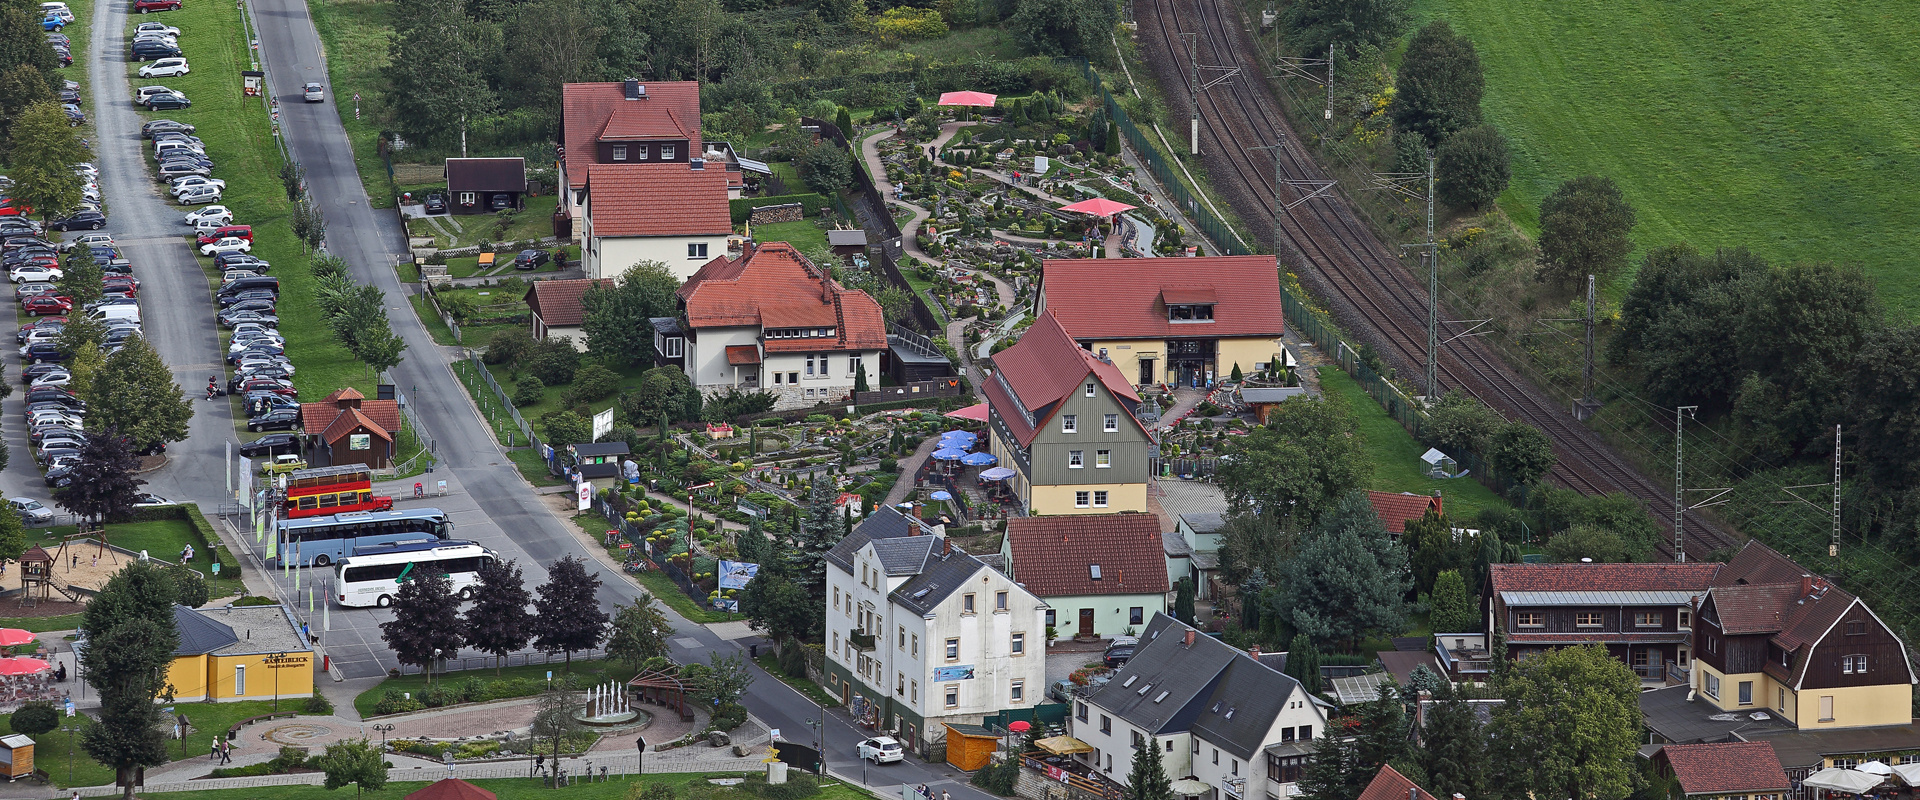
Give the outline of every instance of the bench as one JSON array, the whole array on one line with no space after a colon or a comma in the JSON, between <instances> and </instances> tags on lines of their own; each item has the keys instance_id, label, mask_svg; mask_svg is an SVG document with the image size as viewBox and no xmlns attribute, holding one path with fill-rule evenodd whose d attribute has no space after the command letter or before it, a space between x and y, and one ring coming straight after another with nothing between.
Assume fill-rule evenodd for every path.
<instances>
[{"instance_id":1,"label":"bench","mask_svg":"<svg viewBox=\"0 0 1920 800\"><path fill-rule=\"evenodd\" d=\"M227 737L229 741L235 740L242 728L255 722L264 721L280 718L294 718L299 712L289 711L276 712L254 716L241 720L230 727Z\"/></svg>"}]
</instances>

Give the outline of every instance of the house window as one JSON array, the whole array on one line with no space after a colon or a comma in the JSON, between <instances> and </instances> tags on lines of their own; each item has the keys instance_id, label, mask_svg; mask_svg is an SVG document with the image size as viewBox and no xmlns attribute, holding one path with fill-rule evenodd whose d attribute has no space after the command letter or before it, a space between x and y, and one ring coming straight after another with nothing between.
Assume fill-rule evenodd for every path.
<instances>
[{"instance_id":1,"label":"house window","mask_svg":"<svg viewBox=\"0 0 1920 800\"><path fill-rule=\"evenodd\" d=\"M1105 490L1097 490L1093 492L1093 506L1097 508L1103 508L1108 507L1108 502L1109 492Z\"/></svg>"},{"instance_id":2,"label":"house window","mask_svg":"<svg viewBox=\"0 0 1920 800\"><path fill-rule=\"evenodd\" d=\"M1113 413L1108 413L1103 416L1103 432L1118 432L1118 415Z\"/></svg>"},{"instance_id":3,"label":"house window","mask_svg":"<svg viewBox=\"0 0 1920 800\"><path fill-rule=\"evenodd\" d=\"M625 161L628 157L628 147L625 145L614 145L612 148L612 157L614 161Z\"/></svg>"},{"instance_id":4,"label":"house window","mask_svg":"<svg viewBox=\"0 0 1920 800\"><path fill-rule=\"evenodd\" d=\"M1230 759L1231 771L1231 775L1238 775L1238 764L1237 759Z\"/></svg>"},{"instance_id":5,"label":"house window","mask_svg":"<svg viewBox=\"0 0 1920 800\"><path fill-rule=\"evenodd\" d=\"M896 694L899 695L904 696L905 692L905 684L904 673L900 672L896 672Z\"/></svg>"},{"instance_id":6,"label":"house window","mask_svg":"<svg viewBox=\"0 0 1920 800\"><path fill-rule=\"evenodd\" d=\"M1075 469L1084 468L1084 450L1071 450L1069 453L1069 468Z\"/></svg>"},{"instance_id":7,"label":"house window","mask_svg":"<svg viewBox=\"0 0 1920 800\"><path fill-rule=\"evenodd\" d=\"M1660 627L1663 623L1663 614L1659 612L1637 612L1635 615L1635 627Z\"/></svg>"},{"instance_id":8,"label":"house window","mask_svg":"<svg viewBox=\"0 0 1920 800\"><path fill-rule=\"evenodd\" d=\"M1602 623L1602 614L1599 612L1578 612L1576 615L1576 627L1599 627Z\"/></svg>"},{"instance_id":9,"label":"house window","mask_svg":"<svg viewBox=\"0 0 1920 800\"><path fill-rule=\"evenodd\" d=\"M910 656L916 658L918 654L918 638L917 634L912 634L910 637Z\"/></svg>"},{"instance_id":10,"label":"house window","mask_svg":"<svg viewBox=\"0 0 1920 800\"><path fill-rule=\"evenodd\" d=\"M476 200L476 196L474 192L461 192L459 196L459 203L464 206L471 206L475 204Z\"/></svg>"},{"instance_id":11,"label":"house window","mask_svg":"<svg viewBox=\"0 0 1920 800\"><path fill-rule=\"evenodd\" d=\"M1859 621L1847 621L1845 624L1845 635L1864 635L1867 631L1867 623L1863 620Z\"/></svg>"},{"instance_id":12,"label":"house window","mask_svg":"<svg viewBox=\"0 0 1920 800\"><path fill-rule=\"evenodd\" d=\"M1104 734L1111 734L1111 721L1109 717L1104 714L1100 716L1100 731Z\"/></svg>"},{"instance_id":13,"label":"house window","mask_svg":"<svg viewBox=\"0 0 1920 800\"><path fill-rule=\"evenodd\" d=\"M909 682L910 686L910 702L917 704L918 700L918 693L917 680Z\"/></svg>"},{"instance_id":14,"label":"house window","mask_svg":"<svg viewBox=\"0 0 1920 800\"><path fill-rule=\"evenodd\" d=\"M236 665L234 673L234 695L239 696L246 694L246 667L243 665Z\"/></svg>"},{"instance_id":15,"label":"house window","mask_svg":"<svg viewBox=\"0 0 1920 800\"><path fill-rule=\"evenodd\" d=\"M1690 627L1690 612L1687 610L1679 610L1676 617L1677 621L1677 626L1684 629Z\"/></svg>"},{"instance_id":16,"label":"house window","mask_svg":"<svg viewBox=\"0 0 1920 800\"><path fill-rule=\"evenodd\" d=\"M1706 680L1704 691L1708 696L1717 700L1720 698L1720 689L1721 681L1720 677L1709 672L1705 674Z\"/></svg>"},{"instance_id":17,"label":"house window","mask_svg":"<svg viewBox=\"0 0 1920 800\"><path fill-rule=\"evenodd\" d=\"M976 612L975 595L971 593L963 595L963 613L971 614Z\"/></svg>"},{"instance_id":18,"label":"house window","mask_svg":"<svg viewBox=\"0 0 1920 800\"><path fill-rule=\"evenodd\" d=\"M898 628L897 641L897 649L905 650L906 640L907 635L903 626Z\"/></svg>"},{"instance_id":19,"label":"house window","mask_svg":"<svg viewBox=\"0 0 1920 800\"><path fill-rule=\"evenodd\" d=\"M1819 714L1818 721L1823 722L1830 722L1834 721L1834 696L1820 696L1819 701Z\"/></svg>"},{"instance_id":20,"label":"house window","mask_svg":"<svg viewBox=\"0 0 1920 800\"><path fill-rule=\"evenodd\" d=\"M670 161L676 159L676 147L673 145L660 145L660 159Z\"/></svg>"},{"instance_id":21,"label":"house window","mask_svg":"<svg viewBox=\"0 0 1920 800\"><path fill-rule=\"evenodd\" d=\"M1090 491L1075 491L1075 508L1085 508L1089 506Z\"/></svg>"},{"instance_id":22,"label":"house window","mask_svg":"<svg viewBox=\"0 0 1920 800\"><path fill-rule=\"evenodd\" d=\"M1740 705L1751 705L1753 702L1753 682L1749 681L1741 681L1738 685L1738 696Z\"/></svg>"},{"instance_id":23,"label":"house window","mask_svg":"<svg viewBox=\"0 0 1920 800\"><path fill-rule=\"evenodd\" d=\"M836 656L839 654L840 646L840 638L837 632L833 633L832 647L832 651Z\"/></svg>"},{"instance_id":24,"label":"house window","mask_svg":"<svg viewBox=\"0 0 1920 800\"><path fill-rule=\"evenodd\" d=\"M1299 735L1298 737L1300 741L1312 741L1314 737L1313 726L1309 725L1299 726Z\"/></svg>"},{"instance_id":25,"label":"house window","mask_svg":"<svg viewBox=\"0 0 1920 800\"><path fill-rule=\"evenodd\" d=\"M840 605L840 592L837 586L832 591L832 602L836 610Z\"/></svg>"},{"instance_id":26,"label":"house window","mask_svg":"<svg viewBox=\"0 0 1920 800\"><path fill-rule=\"evenodd\" d=\"M776 372L773 375L775 385L783 385L784 373Z\"/></svg>"},{"instance_id":27,"label":"house window","mask_svg":"<svg viewBox=\"0 0 1920 800\"><path fill-rule=\"evenodd\" d=\"M1165 752L1172 752L1174 744L1173 740L1166 740L1164 743L1164 748Z\"/></svg>"},{"instance_id":28,"label":"house window","mask_svg":"<svg viewBox=\"0 0 1920 800\"><path fill-rule=\"evenodd\" d=\"M1096 384L1092 382L1089 382L1084 385L1084 396L1089 398L1096 397Z\"/></svg>"},{"instance_id":29,"label":"house window","mask_svg":"<svg viewBox=\"0 0 1920 800\"><path fill-rule=\"evenodd\" d=\"M1009 593L1005 591L996 592L995 604L996 610L1003 611L1008 610L1009 606L1009 600L1008 602Z\"/></svg>"},{"instance_id":30,"label":"house window","mask_svg":"<svg viewBox=\"0 0 1920 800\"><path fill-rule=\"evenodd\" d=\"M788 384L799 384L799 377L800 373L797 371L790 371L788 374Z\"/></svg>"},{"instance_id":31,"label":"house window","mask_svg":"<svg viewBox=\"0 0 1920 800\"><path fill-rule=\"evenodd\" d=\"M1076 719L1081 722L1086 722L1088 719L1088 706L1083 702L1076 702Z\"/></svg>"},{"instance_id":32,"label":"house window","mask_svg":"<svg viewBox=\"0 0 1920 800\"><path fill-rule=\"evenodd\" d=\"M1212 748L1211 753L1212 753L1211 758L1213 764L1217 766L1219 759L1219 752L1217 748Z\"/></svg>"},{"instance_id":33,"label":"house window","mask_svg":"<svg viewBox=\"0 0 1920 800\"><path fill-rule=\"evenodd\" d=\"M1015 680L1011 682L1009 698L1011 703L1024 703L1024 680Z\"/></svg>"},{"instance_id":34,"label":"house window","mask_svg":"<svg viewBox=\"0 0 1920 800\"><path fill-rule=\"evenodd\" d=\"M848 356L848 374L852 376L858 376L862 367L862 356L858 353L854 353Z\"/></svg>"},{"instance_id":35,"label":"house window","mask_svg":"<svg viewBox=\"0 0 1920 800\"><path fill-rule=\"evenodd\" d=\"M946 659L949 661L957 661L959 658L959 638L947 638L945 642Z\"/></svg>"},{"instance_id":36,"label":"house window","mask_svg":"<svg viewBox=\"0 0 1920 800\"><path fill-rule=\"evenodd\" d=\"M708 257L708 243L689 243L687 246L687 256L691 259L704 259Z\"/></svg>"},{"instance_id":37,"label":"house window","mask_svg":"<svg viewBox=\"0 0 1920 800\"><path fill-rule=\"evenodd\" d=\"M1056 611L1053 609L1047 609L1045 612L1045 625L1051 627L1056 625Z\"/></svg>"},{"instance_id":38,"label":"house window","mask_svg":"<svg viewBox=\"0 0 1920 800\"><path fill-rule=\"evenodd\" d=\"M1111 467L1111 450L1106 449L1096 450L1096 459L1095 464L1096 468L1104 469Z\"/></svg>"},{"instance_id":39,"label":"house window","mask_svg":"<svg viewBox=\"0 0 1920 800\"><path fill-rule=\"evenodd\" d=\"M1786 710L1786 695L1784 687L1777 687L1777 709L1784 713Z\"/></svg>"},{"instance_id":40,"label":"house window","mask_svg":"<svg viewBox=\"0 0 1920 800\"><path fill-rule=\"evenodd\" d=\"M805 356L805 374L810 377L815 376L815 357L812 353Z\"/></svg>"},{"instance_id":41,"label":"house window","mask_svg":"<svg viewBox=\"0 0 1920 800\"><path fill-rule=\"evenodd\" d=\"M959 685L948 685L945 690L945 706L948 708L956 708L959 704Z\"/></svg>"},{"instance_id":42,"label":"house window","mask_svg":"<svg viewBox=\"0 0 1920 800\"><path fill-rule=\"evenodd\" d=\"M1013 655L1024 655L1024 633L1015 633L1011 635L1010 652Z\"/></svg>"},{"instance_id":43,"label":"house window","mask_svg":"<svg viewBox=\"0 0 1920 800\"><path fill-rule=\"evenodd\" d=\"M1544 625L1543 616L1542 612L1519 612L1517 616L1517 625L1520 627L1540 627Z\"/></svg>"},{"instance_id":44,"label":"house window","mask_svg":"<svg viewBox=\"0 0 1920 800\"><path fill-rule=\"evenodd\" d=\"M1064 433L1077 433L1077 415L1071 414L1066 414L1061 416L1061 431Z\"/></svg>"},{"instance_id":45,"label":"house window","mask_svg":"<svg viewBox=\"0 0 1920 800\"><path fill-rule=\"evenodd\" d=\"M1143 617L1144 607L1131 607L1129 610L1129 624L1134 625L1138 625L1143 624Z\"/></svg>"},{"instance_id":46,"label":"house window","mask_svg":"<svg viewBox=\"0 0 1920 800\"><path fill-rule=\"evenodd\" d=\"M1849 674L1858 673L1863 674L1867 672L1867 655L1843 656L1843 673Z\"/></svg>"}]
</instances>

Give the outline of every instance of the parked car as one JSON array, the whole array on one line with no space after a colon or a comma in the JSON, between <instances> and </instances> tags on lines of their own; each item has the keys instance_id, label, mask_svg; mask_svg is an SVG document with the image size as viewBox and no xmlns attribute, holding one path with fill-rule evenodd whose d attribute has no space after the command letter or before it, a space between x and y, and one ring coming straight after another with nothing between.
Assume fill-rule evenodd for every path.
<instances>
[{"instance_id":1,"label":"parked car","mask_svg":"<svg viewBox=\"0 0 1920 800\"><path fill-rule=\"evenodd\" d=\"M240 445L237 452L243 457L252 458L277 455L283 452L299 453L300 441L298 435L291 433L278 433L268 435Z\"/></svg>"},{"instance_id":2,"label":"parked car","mask_svg":"<svg viewBox=\"0 0 1920 800\"><path fill-rule=\"evenodd\" d=\"M39 264L27 264L10 269L9 278L13 283L22 283L32 281L57 281L62 277L63 271L58 268L44 266Z\"/></svg>"},{"instance_id":3,"label":"parked car","mask_svg":"<svg viewBox=\"0 0 1920 800\"><path fill-rule=\"evenodd\" d=\"M891 736L878 736L860 742L855 749L857 757L864 760L871 760L876 764L898 762L903 759L904 753L902 745Z\"/></svg>"},{"instance_id":4,"label":"parked car","mask_svg":"<svg viewBox=\"0 0 1920 800\"><path fill-rule=\"evenodd\" d=\"M148 110L154 111L182 109L191 107L191 103L184 95L174 94L157 95L149 99L145 104Z\"/></svg>"},{"instance_id":5,"label":"parked car","mask_svg":"<svg viewBox=\"0 0 1920 800\"><path fill-rule=\"evenodd\" d=\"M76 247L112 246L116 243L111 235L102 233L89 233L76 236L61 242L58 246L59 250L63 252L69 251Z\"/></svg>"},{"instance_id":6,"label":"parked car","mask_svg":"<svg viewBox=\"0 0 1920 800\"><path fill-rule=\"evenodd\" d=\"M147 40L134 42L129 46L129 55L134 61L145 62L164 58L181 57L182 53L179 47L162 41Z\"/></svg>"},{"instance_id":7,"label":"parked car","mask_svg":"<svg viewBox=\"0 0 1920 800\"><path fill-rule=\"evenodd\" d=\"M225 206L215 205L202 208L185 215L186 224L192 226L203 220L220 220L223 225L232 219L232 212Z\"/></svg>"},{"instance_id":8,"label":"parked car","mask_svg":"<svg viewBox=\"0 0 1920 800\"><path fill-rule=\"evenodd\" d=\"M249 419L246 426L248 431L253 432L272 430L293 430L298 426L299 411L294 408L277 408L261 416Z\"/></svg>"},{"instance_id":9,"label":"parked car","mask_svg":"<svg viewBox=\"0 0 1920 800\"><path fill-rule=\"evenodd\" d=\"M427 195L423 203L424 209L424 213L431 214L443 214L447 212L447 208L446 199L444 195L438 192Z\"/></svg>"},{"instance_id":10,"label":"parked car","mask_svg":"<svg viewBox=\"0 0 1920 800\"><path fill-rule=\"evenodd\" d=\"M162 180L189 175L211 175L211 167L196 162L183 160L161 163L156 170Z\"/></svg>"},{"instance_id":11,"label":"parked car","mask_svg":"<svg viewBox=\"0 0 1920 800\"><path fill-rule=\"evenodd\" d=\"M53 511L37 500L25 497L14 497L8 499L8 503L12 510L20 516L23 522L36 525L50 524L55 515Z\"/></svg>"},{"instance_id":12,"label":"parked car","mask_svg":"<svg viewBox=\"0 0 1920 800\"><path fill-rule=\"evenodd\" d=\"M188 61L184 58L164 58L143 66L138 71L138 77L143 78L170 77L180 76L189 74L190 68Z\"/></svg>"},{"instance_id":13,"label":"parked car","mask_svg":"<svg viewBox=\"0 0 1920 800\"><path fill-rule=\"evenodd\" d=\"M325 98L325 91L321 84L314 82L307 82L303 88L303 100L310 103L323 102Z\"/></svg>"},{"instance_id":14,"label":"parked car","mask_svg":"<svg viewBox=\"0 0 1920 800\"><path fill-rule=\"evenodd\" d=\"M193 133L196 129L194 125L167 119L160 119L147 122L142 127L142 137L150 138L157 133L172 132Z\"/></svg>"},{"instance_id":15,"label":"parked car","mask_svg":"<svg viewBox=\"0 0 1920 800\"><path fill-rule=\"evenodd\" d=\"M249 242L253 242L252 229L250 225L225 225L210 231L204 231L198 234L196 243L200 245L206 245L227 237L241 238ZM224 181L219 182L224 189Z\"/></svg>"},{"instance_id":16,"label":"parked car","mask_svg":"<svg viewBox=\"0 0 1920 800\"><path fill-rule=\"evenodd\" d=\"M160 11L179 10L182 5L181 0L135 0L134 11L144 14L154 11Z\"/></svg>"},{"instance_id":17,"label":"parked car","mask_svg":"<svg viewBox=\"0 0 1920 800\"><path fill-rule=\"evenodd\" d=\"M136 36L148 33L159 33L174 37L181 35L181 29L158 22L143 22L136 26L134 31Z\"/></svg>"},{"instance_id":18,"label":"parked car","mask_svg":"<svg viewBox=\"0 0 1920 800\"><path fill-rule=\"evenodd\" d=\"M520 270L533 270L548 262L550 258L548 251L536 249L528 249L520 252L513 260L513 268Z\"/></svg>"},{"instance_id":19,"label":"parked car","mask_svg":"<svg viewBox=\"0 0 1920 800\"><path fill-rule=\"evenodd\" d=\"M207 186L223 190L226 186L226 181L202 176L185 176L173 180L169 186L169 193L176 196L188 189L203 186Z\"/></svg>"},{"instance_id":20,"label":"parked car","mask_svg":"<svg viewBox=\"0 0 1920 800\"><path fill-rule=\"evenodd\" d=\"M215 203L220 201L223 193L219 187L209 186L199 186L184 190L176 196L176 201L183 205L193 205L207 203Z\"/></svg>"},{"instance_id":21,"label":"parked car","mask_svg":"<svg viewBox=\"0 0 1920 800\"><path fill-rule=\"evenodd\" d=\"M210 256L222 252L250 252L252 243L242 238L229 236L200 246L199 251L203 256Z\"/></svg>"},{"instance_id":22,"label":"parked car","mask_svg":"<svg viewBox=\"0 0 1920 800\"><path fill-rule=\"evenodd\" d=\"M502 193L496 193L491 196L491 200L489 206L490 210L497 211L505 210L511 207L511 203L509 195Z\"/></svg>"},{"instance_id":23,"label":"parked car","mask_svg":"<svg viewBox=\"0 0 1920 800\"><path fill-rule=\"evenodd\" d=\"M222 306L231 306L245 301L262 300L270 302L277 302L277 292L269 289L255 289L243 291L221 296L217 298Z\"/></svg>"},{"instance_id":24,"label":"parked car","mask_svg":"<svg viewBox=\"0 0 1920 800\"><path fill-rule=\"evenodd\" d=\"M266 274L270 269L270 263L246 253L224 253L215 256L215 265L224 270L244 270L260 274Z\"/></svg>"},{"instance_id":25,"label":"parked car","mask_svg":"<svg viewBox=\"0 0 1920 800\"><path fill-rule=\"evenodd\" d=\"M1103 657L1103 663L1109 668L1116 669L1125 664L1131 658L1138 646L1138 637L1128 637L1124 636L1115 638L1108 646Z\"/></svg>"},{"instance_id":26,"label":"parked car","mask_svg":"<svg viewBox=\"0 0 1920 800\"><path fill-rule=\"evenodd\" d=\"M62 231L69 231L82 229L97 230L104 228L107 221L105 215L101 211L88 210L75 213L67 217L53 221L50 226L53 230Z\"/></svg>"},{"instance_id":27,"label":"parked car","mask_svg":"<svg viewBox=\"0 0 1920 800\"><path fill-rule=\"evenodd\" d=\"M33 364L48 362L60 363L65 361L66 357L57 344L49 342L26 345L20 351L23 362Z\"/></svg>"},{"instance_id":28,"label":"parked car","mask_svg":"<svg viewBox=\"0 0 1920 800\"><path fill-rule=\"evenodd\" d=\"M32 316L58 315L67 313L72 309L72 303L68 298L52 295L40 295L26 300L22 305L23 311Z\"/></svg>"},{"instance_id":29,"label":"parked car","mask_svg":"<svg viewBox=\"0 0 1920 800\"><path fill-rule=\"evenodd\" d=\"M142 492L144 493L137 493L134 497L134 507L139 508L167 506L176 504L175 502L157 495Z\"/></svg>"}]
</instances>

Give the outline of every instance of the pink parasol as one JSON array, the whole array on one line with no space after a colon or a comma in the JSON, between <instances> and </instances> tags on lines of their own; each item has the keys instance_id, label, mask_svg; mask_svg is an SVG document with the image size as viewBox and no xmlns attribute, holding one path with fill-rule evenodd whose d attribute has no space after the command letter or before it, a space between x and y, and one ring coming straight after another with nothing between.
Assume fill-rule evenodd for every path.
<instances>
[{"instance_id":1,"label":"pink parasol","mask_svg":"<svg viewBox=\"0 0 1920 800\"><path fill-rule=\"evenodd\" d=\"M997 103L997 95L973 91L944 92L939 98L936 105L945 106L958 106L991 107Z\"/></svg>"},{"instance_id":2,"label":"pink parasol","mask_svg":"<svg viewBox=\"0 0 1920 800\"><path fill-rule=\"evenodd\" d=\"M7 658L0 658L0 676L15 676L37 674L49 671L53 668L48 662L37 659L20 657L11 657Z\"/></svg>"},{"instance_id":3,"label":"pink parasol","mask_svg":"<svg viewBox=\"0 0 1920 800\"><path fill-rule=\"evenodd\" d=\"M971 420L985 422L988 416L988 404L983 402L947 413L943 416L951 418Z\"/></svg>"},{"instance_id":4,"label":"pink parasol","mask_svg":"<svg viewBox=\"0 0 1920 800\"><path fill-rule=\"evenodd\" d=\"M35 642L36 638L33 633L22 629L0 628L0 646L10 647Z\"/></svg>"},{"instance_id":5,"label":"pink parasol","mask_svg":"<svg viewBox=\"0 0 1920 800\"><path fill-rule=\"evenodd\" d=\"M1032 728L1029 722L1015 720L1008 725L1008 730L1017 733L1024 732Z\"/></svg>"},{"instance_id":6,"label":"pink parasol","mask_svg":"<svg viewBox=\"0 0 1920 800\"><path fill-rule=\"evenodd\" d=\"M1111 216L1128 210L1132 210L1137 207L1104 198L1097 197L1060 207L1061 211L1081 213L1104 217Z\"/></svg>"}]
</instances>

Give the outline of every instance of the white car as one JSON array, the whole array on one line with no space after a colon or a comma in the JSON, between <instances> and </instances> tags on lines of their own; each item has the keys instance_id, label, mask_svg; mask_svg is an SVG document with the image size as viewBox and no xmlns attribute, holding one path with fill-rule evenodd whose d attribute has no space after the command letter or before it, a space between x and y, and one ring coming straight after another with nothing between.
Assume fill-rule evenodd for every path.
<instances>
[{"instance_id":1,"label":"white car","mask_svg":"<svg viewBox=\"0 0 1920 800\"><path fill-rule=\"evenodd\" d=\"M160 496L149 493L137 493L135 497L134 507L141 508L175 505L175 502Z\"/></svg>"},{"instance_id":2,"label":"white car","mask_svg":"<svg viewBox=\"0 0 1920 800\"><path fill-rule=\"evenodd\" d=\"M59 280L63 274L62 270L38 265L26 265L13 268L9 273L9 279L15 283L36 282L50 282Z\"/></svg>"},{"instance_id":3,"label":"white car","mask_svg":"<svg viewBox=\"0 0 1920 800\"><path fill-rule=\"evenodd\" d=\"M211 178L203 176L183 176L172 181L168 192L177 197L188 189L201 186L209 186L223 190L227 184L224 180Z\"/></svg>"},{"instance_id":4,"label":"white car","mask_svg":"<svg viewBox=\"0 0 1920 800\"><path fill-rule=\"evenodd\" d=\"M217 221L217 227L230 223L233 217L231 210L221 205L212 205L197 210L186 215L185 222L188 226L195 226L204 221Z\"/></svg>"},{"instance_id":5,"label":"white car","mask_svg":"<svg viewBox=\"0 0 1920 800\"><path fill-rule=\"evenodd\" d=\"M149 33L157 33L172 37L178 37L181 33L181 29L159 22L145 22L137 25L134 32L136 36Z\"/></svg>"},{"instance_id":6,"label":"white car","mask_svg":"<svg viewBox=\"0 0 1920 800\"><path fill-rule=\"evenodd\" d=\"M97 180L100 174L98 168L94 165L88 162L83 162L78 164L73 165L73 169L76 174L84 175L93 180Z\"/></svg>"},{"instance_id":7,"label":"white car","mask_svg":"<svg viewBox=\"0 0 1920 800\"><path fill-rule=\"evenodd\" d=\"M162 94L172 94L184 97L182 93L164 86L140 86L135 92L133 102L137 105L144 105L151 97Z\"/></svg>"},{"instance_id":8,"label":"white car","mask_svg":"<svg viewBox=\"0 0 1920 800\"><path fill-rule=\"evenodd\" d=\"M184 205L191 205L217 202L221 200L222 191L219 187L207 186L200 186L187 189L176 196L177 201Z\"/></svg>"},{"instance_id":9,"label":"white car","mask_svg":"<svg viewBox=\"0 0 1920 800\"><path fill-rule=\"evenodd\" d=\"M902 761L904 753L902 745L895 739L889 736L879 736L862 741L857 747L857 757L861 759L870 759L876 764Z\"/></svg>"},{"instance_id":10,"label":"white car","mask_svg":"<svg viewBox=\"0 0 1920 800\"><path fill-rule=\"evenodd\" d=\"M141 67L138 72L138 77L145 78L174 77L189 74L190 70L187 59L175 57L176 58L162 58Z\"/></svg>"},{"instance_id":11,"label":"white car","mask_svg":"<svg viewBox=\"0 0 1920 800\"><path fill-rule=\"evenodd\" d=\"M211 256L218 253L233 252L251 252L251 242L237 237L225 237L201 246L198 251L204 256Z\"/></svg>"},{"instance_id":12,"label":"white car","mask_svg":"<svg viewBox=\"0 0 1920 800\"><path fill-rule=\"evenodd\" d=\"M58 244L57 249L63 252L70 251L76 247L112 246L116 243L111 235L97 232L93 232L78 235Z\"/></svg>"},{"instance_id":13,"label":"white car","mask_svg":"<svg viewBox=\"0 0 1920 800\"><path fill-rule=\"evenodd\" d=\"M26 522L37 524L44 524L52 521L54 517L54 512L35 499L23 497L14 497L7 500L11 508Z\"/></svg>"},{"instance_id":14,"label":"white car","mask_svg":"<svg viewBox=\"0 0 1920 800\"><path fill-rule=\"evenodd\" d=\"M47 373L33 380L29 387L36 388L45 386L64 387L71 383L73 377L70 372L62 371Z\"/></svg>"}]
</instances>

